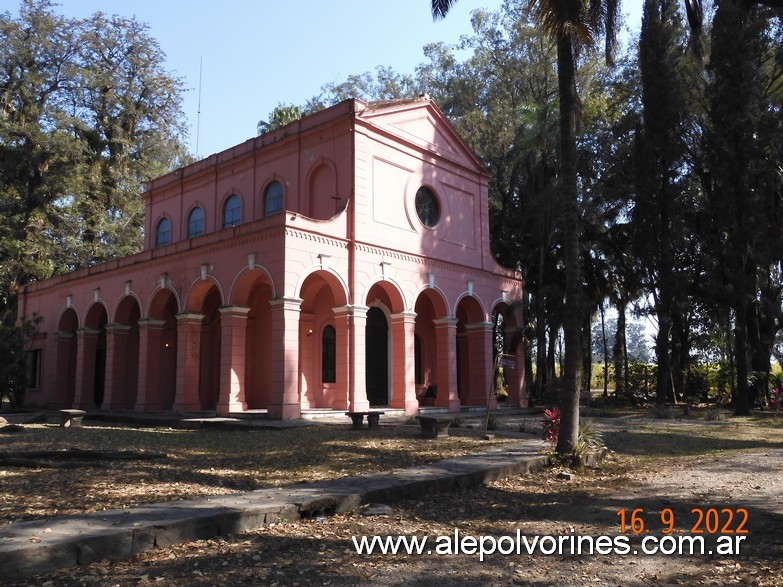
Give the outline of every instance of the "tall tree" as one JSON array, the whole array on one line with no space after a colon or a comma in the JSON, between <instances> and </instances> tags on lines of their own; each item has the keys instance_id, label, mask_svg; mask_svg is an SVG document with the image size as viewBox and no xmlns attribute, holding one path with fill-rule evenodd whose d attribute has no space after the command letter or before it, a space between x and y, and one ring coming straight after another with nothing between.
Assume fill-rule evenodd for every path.
<instances>
[{"instance_id":1,"label":"tall tree","mask_svg":"<svg viewBox=\"0 0 783 587\"><path fill-rule=\"evenodd\" d=\"M181 104L182 83L163 68L165 56L144 25L134 20L97 14L86 20L66 19L56 14L54 4L48 0L22 1L18 17L0 14L0 281L0 305L13 304L15 287L21 283L47 278L55 272L65 271L138 251L142 244L143 208L141 195L144 182L158 176L187 159L182 141L185 132Z\"/></svg>"},{"instance_id":2,"label":"tall tree","mask_svg":"<svg viewBox=\"0 0 783 587\"><path fill-rule=\"evenodd\" d=\"M180 115L182 83L162 68L166 56L148 32L148 26L135 20L98 13L78 24L77 73L73 81L76 86L73 128L84 149L81 192L76 199L75 207L85 225L80 264L92 264L139 251L145 210L140 196L145 181L159 176L183 161L184 151L180 141L183 131Z\"/></svg>"},{"instance_id":3,"label":"tall tree","mask_svg":"<svg viewBox=\"0 0 783 587\"><path fill-rule=\"evenodd\" d=\"M641 77L642 119L637 138L636 185L636 201L632 214L635 253L643 260L645 285L652 298L658 324L656 347L658 370L656 402L663 405L673 394L671 368L673 323L678 320L683 300L681 266L683 258L684 244L688 237L686 195L690 175L686 159L686 123L689 118L686 87L689 80L686 73L688 61L687 41L677 0L645 0L639 46L639 66Z\"/></svg>"},{"instance_id":4,"label":"tall tree","mask_svg":"<svg viewBox=\"0 0 783 587\"><path fill-rule=\"evenodd\" d=\"M556 450L560 453L571 453L578 438L580 385L582 361L581 339L584 313L579 262L579 203L576 165L577 161L576 138L579 105L576 87L576 50L580 47L592 47L601 34L605 34L607 57L610 61L615 41L615 31L619 6L617 0L530 0L533 11L543 30L554 38L557 50L560 144L559 172L561 208L564 230L563 255L566 293L564 321L565 359L564 366L560 432ZM431 0L432 15L436 18L444 17L456 0Z\"/></svg>"},{"instance_id":5,"label":"tall tree","mask_svg":"<svg viewBox=\"0 0 783 587\"><path fill-rule=\"evenodd\" d=\"M49 212L58 196L69 192L73 185L74 170L81 154L79 144L69 130L64 93L75 72L73 60L75 45L74 32L65 20L53 13L49 2L23 3L17 20L6 14L0 14L0 308L13 303L16 284L49 276L54 269L51 260L52 248L44 232L50 223Z\"/></svg>"},{"instance_id":6,"label":"tall tree","mask_svg":"<svg viewBox=\"0 0 783 587\"><path fill-rule=\"evenodd\" d=\"M734 320L734 350L737 384L734 400L735 414L747 415L755 398L749 383L751 334L749 326L758 316L759 276L767 274L771 265L780 262L779 227L771 219L780 219L781 197L780 167L781 163L781 92L783 88L779 50L770 24L773 15L766 6L783 7L783 2L752 2L733 0L722 0L718 5L712 25L708 95L709 118L705 141L708 176L705 189L708 199L709 243L714 259L714 279L722 302L731 308Z\"/></svg>"}]
</instances>

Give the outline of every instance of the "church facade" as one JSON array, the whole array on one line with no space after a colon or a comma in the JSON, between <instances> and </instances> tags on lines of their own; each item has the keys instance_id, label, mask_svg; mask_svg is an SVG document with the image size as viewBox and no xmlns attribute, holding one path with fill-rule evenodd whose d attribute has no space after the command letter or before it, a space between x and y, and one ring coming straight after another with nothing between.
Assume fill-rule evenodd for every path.
<instances>
[{"instance_id":1,"label":"church facade","mask_svg":"<svg viewBox=\"0 0 783 587\"><path fill-rule=\"evenodd\" d=\"M517 355L505 368L509 404L525 405L523 344L512 350L509 341L523 323L516 303L524 293L519 273L498 266L489 249L487 170L432 101L425 98L373 103L348 100L154 180L146 190L145 248L137 254L26 286L20 291L20 313L42 317L31 347L26 405L51 408L232 413L265 409L274 418L297 418L307 409L358 411L381 405L414 414L422 403L456 410L465 405L487 405L498 351Z\"/></svg>"}]
</instances>

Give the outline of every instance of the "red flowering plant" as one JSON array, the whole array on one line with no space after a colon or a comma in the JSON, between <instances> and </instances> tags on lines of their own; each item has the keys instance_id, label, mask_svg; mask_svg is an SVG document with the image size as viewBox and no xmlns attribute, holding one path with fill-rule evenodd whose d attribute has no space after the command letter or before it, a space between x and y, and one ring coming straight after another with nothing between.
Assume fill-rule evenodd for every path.
<instances>
[{"instance_id":1,"label":"red flowering plant","mask_svg":"<svg viewBox=\"0 0 783 587\"><path fill-rule=\"evenodd\" d=\"M559 431L561 415L559 408L555 407L550 408L545 408L543 412L543 439L549 442L553 450L557 443L559 435Z\"/></svg>"},{"instance_id":2,"label":"red flowering plant","mask_svg":"<svg viewBox=\"0 0 783 587\"><path fill-rule=\"evenodd\" d=\"M780 404L781 400L780 393L780 388L774 388L771 393L771 396L768 401L769 406L771 410L776 412L780 410Z\"/></svg>"},{"instance_id":3,"label":"red flowering plant","mask_svg":"<svg viewBox=\"0 0 783 587\"><path fill-rule=\"evenodd\" d=\"M781 411L781 402L783 402L783 398L781 391L783 388L783 374L779 373L774 373L769 375L769 380L772 387L772 391L768 400L768 405L771 411L776 412Z\"/></svg>"}]
</instances>

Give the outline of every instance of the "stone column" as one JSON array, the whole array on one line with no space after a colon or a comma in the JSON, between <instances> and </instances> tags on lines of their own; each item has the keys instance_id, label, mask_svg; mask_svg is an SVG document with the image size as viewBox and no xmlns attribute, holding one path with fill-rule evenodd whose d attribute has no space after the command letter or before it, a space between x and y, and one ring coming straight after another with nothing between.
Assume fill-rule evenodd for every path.
<instances>
[{"instance_id":1,"label":"stone column","mask_svg":"<svg viewBox=\"0 0 783 587\"><path fill-rule=\"evenodd\" d=\"M349 402L348 411L369 411L369 403L366 390L366 329L368 306L354 306L350 308L349 321L350 326L348 344L349 360Z\"/></svg>"},{"instance_id":2,"label":"stone column","mask_svg":"<svg viewBox=\"0 0 783 587\"><path fill-rule=\"evenodd\" d=\"M74 409L93 409L95 405L94 397L95 387L96 354L98 339L101 331L85 328L81 328L76 330L77 340L77 352Z\"/></svg>"},{"instance_id":3,"label":"stone column","mask_svg":"<svg viewBox=\"0 0 783 587\"><path fill-rule=\"evenodd\" d=\"M349 345L351 325L351 308L347 306L333 308L335 323L336 352L335 365L335 385L334 400L332 406L334 410L348 411L350 391L350 360Z\"/></svg>"},{"instance_id":4,"label":"stone column","mask_svg":"<svg viewBox=\"0 0 783 587\"><path fill-rule=\"evenodd\" d=\"M161 346L162 334L165 322L161 320L150 318L138 320L139 332L139 358L138 391L135 406L135 410L139 412L154 411L162 409L160 382L160 370L162 350Z\"/></svg>"},{"instance_id":5,"label":"stone column","mask_svg":"<svg viewBox=\"0 0 783 587\"><path fill-rule=\"evenodd\" d=\"M127 347L128 337L131 327L123 324L115 323L106 325L106 381L104 398L102 408L109 410L124 410L128 408L127 387Z\"/></svg>"},{"instance_id":6,"label":"stone column","mask_svg":"<svg viewBox=\"0 0 783 587\"><path fill-rule=\"evenodd\" d=\"M437 347L436 354L437 391L435 405L439 407L446 407L451 411L458 411L460 407L460 401L457 386L456 335L458 319L448 317L433 320Z\"/></svg>"},{"instance_id":7,"label":"stone column","mask_svg":"<svg viewBox=\"0 0 783 587\"><path fill-rule=\"evenodd\" d=\"M302 300L298 298L277 298L269 301L272 308L272 333L273 339L271 363L273 385L268 406L268 412L270 417L282 419L293 419L301 417L301 406L299 394L300 376L299 345L299 317Z\"/></svg>"},{"instance_id":8,"label":"stone column","mask_svg":"<svg viewBox=\"0 0 783 587\"><path fill-rule=\"evenodd\" d=\"M172 408L175 412L199 411L201 407L199 392L200 358L201 350L201 332L204 315L197 313L182 313L177 315L177 370L175 399Z\"/></svg>"},{"instance_id":9,"label":"stone column","mask_svg":"<svg viewBox=\"0 0 783 587\"><path fill-rule=\"evenodd\" d=\"M250 308L234 306L220 307L221 321L221 340L220 391L216 411L218 416L227 416L232 412L238 412L247 410L245 398L245 378L246 354L247 320Z\"/></svg>"},{"instance_id":10,"label":"stone column","mask_svg":"<svg viewBox=\"0 0 783 587\"><path fill-rule=\"evenodd\" d=\"M415 324L416 314L412 312L402 312L391 316L393 335L393 388L390 407L404 409L406 414L415 414L418 410L418 401L416 395L415 370Z\"/></svg>"},{"instance_id":11,"label":"stone column","mask_svg":"<svg viewBox=\"0 0 783 587\"><path fill-rule=\"evenodd\" d=\"M493 384L494 370L492 343L493 326L491 322L481 322L466 325L468 344L468 356L461 358L468 362L469 375L467 394L464 403L469 405L486 406L488 397ZM493 395L489 402L490 409L494 409L497 404L496 399Z\"/></svg>"}]
</instances>

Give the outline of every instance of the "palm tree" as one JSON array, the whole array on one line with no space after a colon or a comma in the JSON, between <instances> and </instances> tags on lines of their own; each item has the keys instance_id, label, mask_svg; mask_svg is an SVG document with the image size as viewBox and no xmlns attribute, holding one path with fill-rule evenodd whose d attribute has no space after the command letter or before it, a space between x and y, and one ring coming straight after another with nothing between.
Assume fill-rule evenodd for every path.
<instances>
[{"instance_id":1,"label":"palm tree","mask_svg":"<svg viewBox=\"0 0 783 587\"><path fill-rule=\"evenodd\" d=\"M579 208L576 163L576 124L579 105L576 87L576 72L575 51L581 47L592 48L600 34L605 35L607 60L611 63L620 0L529 0L529 5L542 30L553 37L556 43L558 76L560 145L560 191L564 237L564 268L566 283L565 314L563 322L565 349L560 432L556 450L560 454L571 453L578 439L580 386L582 362L581 329L584 310L582 302L582 286L579 263ZM433 19L444 18L457 0L431 0Z\"/></svg>"},{"instance_id":2,"label":"palm tree","mask_svg":"<svg viewBox=\"0 0 783 587\"><path fill-rule=\"evenodd\" d=\"M259 121L257 127L258 135L280 128L294 121L301 119L305 114L303 110L299 107L294 105L288 105L278 104L271 113L268 121Z\"/></svg>"}]
</instances>

